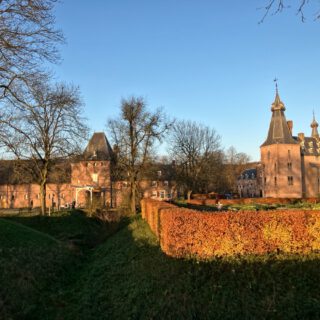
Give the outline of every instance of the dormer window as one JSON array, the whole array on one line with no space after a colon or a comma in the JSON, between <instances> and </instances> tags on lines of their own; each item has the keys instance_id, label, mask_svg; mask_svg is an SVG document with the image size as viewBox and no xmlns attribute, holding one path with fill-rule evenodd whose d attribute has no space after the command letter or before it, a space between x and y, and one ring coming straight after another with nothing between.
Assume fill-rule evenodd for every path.
<instances>
[{"instance_id":1,"label":"dormer window","mask_svg":"<svg viewBox=\"0 0 320 320\"><path fill-rule=\"evenodd\" d=\"M169 184L169 183L166 179L164 182L164 186L168 186Z\"/></svg>"},{"instance_id":2,"label":"dormer window","mask_svg":"<svg viewBox=\"0 0 320 320\"><path fill-rule=\"evenodd\" d=\"M157 181L152 181L151 186L153 187L157 187Z\"/></svg>"},{"instance_id":3,"label":"dormer window","mask_svg":"<svg viewBox=\"0 0 320 320\"><path fill-rule=\"evenodd\" d=\"M162 173L160 169L159 171L157 171L158 178L159 177L161 177Z\"/></svg>"}]
</instances>

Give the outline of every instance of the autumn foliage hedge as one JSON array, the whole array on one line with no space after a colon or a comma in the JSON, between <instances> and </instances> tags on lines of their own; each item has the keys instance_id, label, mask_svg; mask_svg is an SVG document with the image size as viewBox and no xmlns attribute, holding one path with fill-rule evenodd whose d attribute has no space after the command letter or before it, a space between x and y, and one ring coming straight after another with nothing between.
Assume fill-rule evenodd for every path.
<instances>
[{"instance_id":1,"label":"autumn foliage hedge","mask_svg":"<svg viewBox=\"0 0 320 320\"><path fill-rule=\"evenodd\" d=\"M208 213L177 207L171 204L147 199L142 199L142 214L159 240L162 249L166 254L176 257L194 257L205 259L215 256L243 254L261 254L275 252L298 253L306 253L320 250L320 211L287 210L283 211L251 211Z\"/></svg>"}]
</instances>

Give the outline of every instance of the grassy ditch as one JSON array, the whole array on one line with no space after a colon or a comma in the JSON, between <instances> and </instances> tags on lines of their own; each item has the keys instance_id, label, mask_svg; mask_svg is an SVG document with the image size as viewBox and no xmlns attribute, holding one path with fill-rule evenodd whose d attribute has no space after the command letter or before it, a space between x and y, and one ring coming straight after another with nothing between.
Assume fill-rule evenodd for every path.
<instances>
[{"instance_id":1,"label":"grassy ditch","mask_svg":"<svg viewBox=\"0 0 320 320\"><path fill-rule=\"evenodd\" d=\"M35 217L30 220L20 218L0 219L0 318L9 319L192 319L320 319L320 294L319 290L320 276L320 254L298 255L272 255L225 258L216 258L210 261L201 261L171 258L162 253L155 237L146 223L139 218L133 218L118 231L113 225L102 226L96 221L75 212L61 215L61 220L57 217ZM80 244L70 245L70 239L81 239Z\"/></svg>"},{"instance_id":2,"label":"grassy ditch","mask_svg":"<svg viewBox=\"0 0 320 320\"><path fill-rule=\"evenodd\" d=\"M241 258L237 257L228 259L218 258L205 262L169 258L161 252L156 239L144 221L136 219L127 227L123 229L99 247L91 257L90 261L83 270L77 282L67 294L70 299L64 315L67 319L233 319L314 319L320 317L320 293L318 289L320 260L320 254L302 256L274 255L256 256Z\"/></svg>"}]
</instances>

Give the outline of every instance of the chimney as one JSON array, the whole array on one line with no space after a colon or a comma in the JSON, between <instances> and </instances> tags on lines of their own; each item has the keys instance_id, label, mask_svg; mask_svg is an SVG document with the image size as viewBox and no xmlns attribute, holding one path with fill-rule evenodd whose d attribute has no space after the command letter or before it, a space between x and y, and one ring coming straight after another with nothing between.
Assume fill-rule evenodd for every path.
<instances>
[{"instance_id":1,"label":"chimney","mask_svg":"<svg viewBox=\"0 0 320 320\"><path fill-rule=\"evenodd\" d=\"M288 122L287 120L287 126L288 124L289 131L292 137L293 133L293 121L289 120Z\"/></svg>"},{"instance_id":2,"label":"chimney","mask_svg":"<svg viewBox=\"0 0 320 320\"><path fill-rule=\"evenodd\" d=\"M304 133L298 133L298 136L301 141L304 141L305 136Z\"/></svg>"}]
</instances>

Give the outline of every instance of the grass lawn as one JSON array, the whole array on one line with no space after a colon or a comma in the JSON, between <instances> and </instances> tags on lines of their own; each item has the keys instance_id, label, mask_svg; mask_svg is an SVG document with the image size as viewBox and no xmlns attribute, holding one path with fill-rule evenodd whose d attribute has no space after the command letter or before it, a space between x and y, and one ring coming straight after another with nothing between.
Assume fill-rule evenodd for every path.
<instances>
[{"instance_id":1,"label":"grass lawn","mask_svg":"<svg viewBox=\"0 0 320 320\"><path fill-rule=\"evenodd\" d=\"M215 319L320 319L320 253L306 256L292 256L279 255L225 259L219 258L206 262L174 259L166 256L162 253L155 238L146 223L139 218L135 218L114 235L110 236L115 229L102 226L80 214L66 215L61 221L53 219L51 225L49 218L28 218L0 219L0 318L9 319ZM81 239L80 248L69 246L69 239ZM91 236L95 239L94 243L86 242Z\"/></svg>"}]
</instances>

